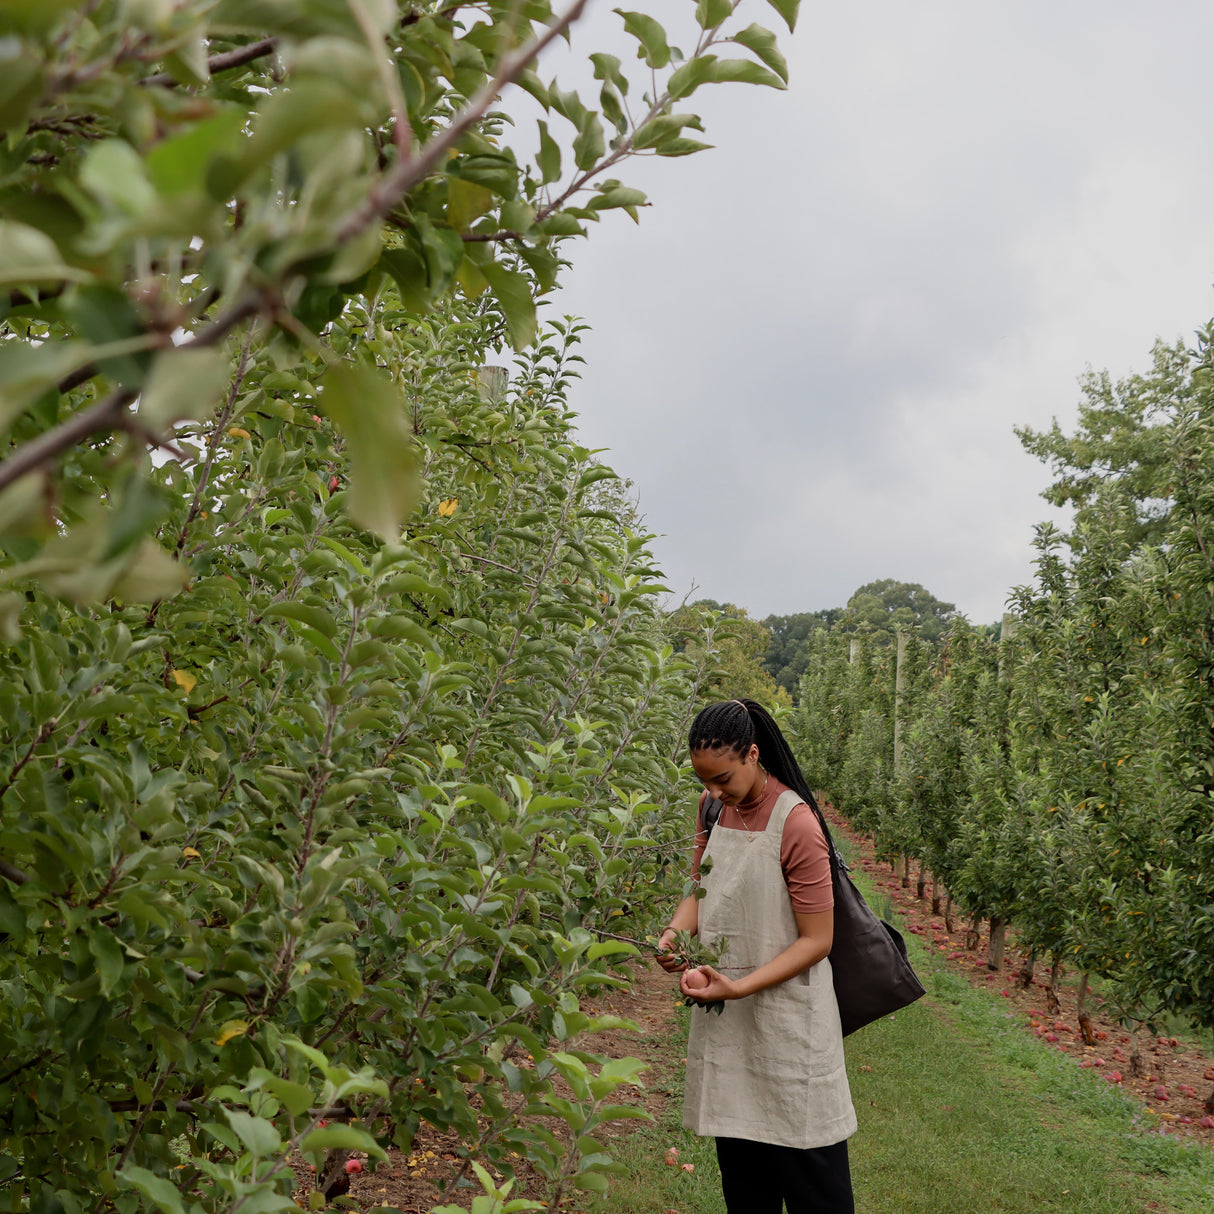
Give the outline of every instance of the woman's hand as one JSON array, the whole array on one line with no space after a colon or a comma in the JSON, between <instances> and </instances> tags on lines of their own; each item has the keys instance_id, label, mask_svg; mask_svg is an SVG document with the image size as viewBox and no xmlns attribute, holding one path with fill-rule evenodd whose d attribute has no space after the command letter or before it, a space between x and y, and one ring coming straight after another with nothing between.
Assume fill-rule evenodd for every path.
<instances>
[{"instance_id":1,"label":"woman's hand","mask_svg":"<svg viewBox=\"0 0 1214 1214\"><path fill-rule=\"evenodd\" d=\"M668 973L678 973L687 970L687 962L682 958L671 952L676 936L675 928L668 927L659 938L658 945L659 954L656 958L656 963Z\"/></svg>"},{"instance_id":2,"label":"woman's hand","mask_svg":"<svg viewBox=\"0 0 1214 1214\"><path fill-rule=\"evenodd\" d=\"M725 977L709 965L702 965L693 970L688 970L680 980L680 990L684 995L702 1003L736 999L744 997L746 992L742 990L736 982Z\"/></svg>"}]
</instances>

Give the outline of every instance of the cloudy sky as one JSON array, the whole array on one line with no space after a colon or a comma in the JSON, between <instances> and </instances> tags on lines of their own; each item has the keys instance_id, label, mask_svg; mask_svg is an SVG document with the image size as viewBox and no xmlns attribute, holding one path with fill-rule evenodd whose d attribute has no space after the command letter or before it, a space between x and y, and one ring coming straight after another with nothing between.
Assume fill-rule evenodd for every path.
<instances>
[{"instance_id":1,"label":"cloudy sky","mask_svg":"<svg viewBox=\"0 0 1214 1214\"><path fill-rule=\"evenodd\" d=\"M805 1L795 35L781 37L793 78L785 93L741 84L706 88L690 99L716 149L682 160L635 161L619 175L651 196L639 226L614 213L582 243L556 307L592 324L583 349L589 365L572 398L585 440L634 483L671 587L746 606L756 617L842 605L858 585L881 577L920 582L980 623L998 618L1011 586L1030 580L1033 523L1058 515L1038 497L1049 473L1021 449L1012 426L1071 425L1085 368L1106 368L1117 377L1146 367L1154 340L1187 338L1214 313L1214 153L1208 132L1214 104L1207 49L1214 44L1214 6L1199 2L918 0L821 5ZM607 2L594 0L573 49L633 52ZM643 7L674 27L692 0L649 0ZM745 0L741 23L780 24L764 0ZM544 75L572 70L550 57Z\"/></svg>"}]
</instances>

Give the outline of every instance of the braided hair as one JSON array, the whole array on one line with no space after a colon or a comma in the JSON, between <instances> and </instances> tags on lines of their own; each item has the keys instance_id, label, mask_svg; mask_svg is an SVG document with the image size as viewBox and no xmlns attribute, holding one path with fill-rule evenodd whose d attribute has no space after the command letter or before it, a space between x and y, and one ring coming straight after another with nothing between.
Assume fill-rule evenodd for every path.
<instances>
[{"instance_id":1,"label":"braided hair","mask_svg":"<svg viewBox=\"0 0 1214 1214\"><path fill-rule=\"evenodd\" d=\"M697 715L690 728L688 746L692 755L701 750L727 749L740 756L745 754L753 743L758 745L760 762L765 769L800 796L812 809L817 810L818 806L793 754L777 723L762 705L751 699L736 699L708 705Z\"/></svg>"}]
</instances>

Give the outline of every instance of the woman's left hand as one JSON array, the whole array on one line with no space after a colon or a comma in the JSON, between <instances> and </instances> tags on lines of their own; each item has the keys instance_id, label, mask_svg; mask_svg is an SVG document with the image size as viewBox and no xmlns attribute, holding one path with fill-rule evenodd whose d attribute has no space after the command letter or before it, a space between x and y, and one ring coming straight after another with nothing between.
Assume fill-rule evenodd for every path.
<instances>
[{"instance_id":1,"label":"woman's left hand","mask_svg":"<svg viewBox=\"0 0 1214 1214\"><path fill-rule=\"evenodd\" d=\"M680 978L680 990L686 996L703 1003L742 998L746 993L739 988L738 983L725 977L709 965L703 965L687 971ZM689 977L693 983L698 980L692 975L698 975L707 979L707 985L688 986Z\"/></svg>"}]
</instances>

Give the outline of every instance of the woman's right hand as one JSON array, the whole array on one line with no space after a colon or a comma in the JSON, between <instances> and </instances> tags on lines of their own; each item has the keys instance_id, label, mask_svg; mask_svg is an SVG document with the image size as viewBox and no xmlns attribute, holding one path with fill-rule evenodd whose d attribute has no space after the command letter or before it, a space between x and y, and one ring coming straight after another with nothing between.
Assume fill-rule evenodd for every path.
<instances>
[{"instance_id":1,"label":"woman's right hand","mask_svg":"<svg viewBox=\"0 0 1214 1214\"><path fill-rule=\"evenodd\" d=\"M673 928L668 927L659 938L658 945L659 954L656 958L656 963L668 973L676 973L684 971L688 968L686 960L671 952L674 944L676 934Z\"/></svg>"}]
</instances>

